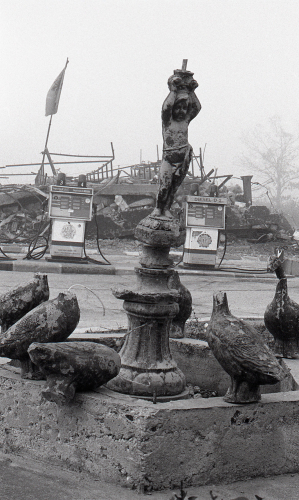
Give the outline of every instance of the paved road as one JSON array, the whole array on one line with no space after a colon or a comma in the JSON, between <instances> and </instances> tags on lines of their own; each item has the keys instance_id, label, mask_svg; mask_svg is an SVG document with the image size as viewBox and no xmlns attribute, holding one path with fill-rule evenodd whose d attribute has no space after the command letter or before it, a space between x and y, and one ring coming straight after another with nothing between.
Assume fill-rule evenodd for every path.
<instances>
[{"instance_id":1,"label":"paved road","mask_svg":"<svg viewBox=\"0 0 299 500\"><path fill-rule=\"evenodd\" d=\"M57 274L49 273L48 278L50 290L50 298L55 298L59 292L67 289L72 286L78 298L81 314L80 322L78 327L83 329L94 328L104 329L122 327L127 324L127 319L122 307L122 302L113 296L112 289L119 287L129 288L136 283L135 275L123 275L119 276L111 275ZM212 272L208 275L193 275L181 276L181 281L191 292L193 299L194 312L198 318L207 318L211 315L213 291L227 291L229 304L232 313L240 317L263 317L266 306L274 297L277 281L274 276L256 278L244 277L237 277L233 274L221 276ZM30 280L34 275L30 272L14 272L0 271L0 294ZM293 277L288 280L289 295L292 299L299 303L299 277ZM100 299L105 306L105 316L103 316L103 309Z\"/></svg>"}]
</instances>

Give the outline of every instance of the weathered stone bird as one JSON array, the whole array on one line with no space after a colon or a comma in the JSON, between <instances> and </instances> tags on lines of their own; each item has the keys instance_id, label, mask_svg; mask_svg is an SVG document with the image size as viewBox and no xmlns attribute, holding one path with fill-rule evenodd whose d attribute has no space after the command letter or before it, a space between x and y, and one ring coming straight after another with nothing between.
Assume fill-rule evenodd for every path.
<instances>
[{"instance_id":1,"label":"weathered stone bird","mask_svg":"<svg viewBox=\"0 0 299 500\"><path fill-rule=\"evenodd\" d=\"M255 402L260 400L260 385L267 384L274 384L281 380L287 376L286 370L282 368L274 355L253 327L242 320L237 318L230 313L226 293L222 292L214 293L213 300L213 310L207 330L207 339L210 347L214 355L220 364L231 377L231 384L223 400L232 403L246 403Z\"/></svg>"},{"instance_id":2,"label":"weathered stone bird","mask_svg":"<svg viewBox=\"0 0 299 500\"><path fill-rule=\"evenodd\" d=\"M180 282L180 278L178 272L174 271L169 280L168 286L171 288L176 289L179 293L178 303L179 307L179 311L172 321L172 325L170 333L170 337L175 338L183 338L184 336L185 323L190 316L192 311L192 297L190 291Z\"/></svg>"},{"instance_id":3,"label":"weathered stone bird","mask_svg":"<svg viewBox=\"0 0 299 500\"><path fill-rule=\"evenodd\" d=\"M299 305L291 299L288 294L287 279L283 266L284 258L284 250L276 248L274 254L269 257L267 268L268 272L275 272L278 280L274 297L272 301L267 307L264 314L264 322L267 329L273 336L275 340L274 351L277 356L288 358L299 358Z\"/></svg>"},{"instance_id":4,"label":"weathered stone bird","mask_svg":"<svg viewBox=\"0 0 299 500\"><path fill-rule=\"evenodd\" d=\"M47 275L38 273L35 273L33 279L26 284L18 287L0 296L0 323L2 332L4 332L27 313L43 302L49 300L49 291Z\"/></svg>"},{"instance_id":5,"label":"weathered stone bird","mask_svg":"<svg viewBox=\"0 0 299 500\"><path fill-rule=\"evenodd\" d=\"M45 398L58 404L65 404L70 402L74 397L76 391L82 391L93 390L106 383L120 373L121 361L119 354L114 350L104 345L84 341L82 342L36 343L32 343L28 350L31 361L38 366L39 370L43 373L47 381L46 386L42 393Z\"/></svg>"},{"instance_id":6,"label":"weathered stone bird","mask_svg":"<svg viewBox=\"0 0 299 500\"><path fill-rule=\"evenodd\" d=\"M51 342L63 342L71 334L78 324L80 317L80 310L76 296L73 292L69 291L64 293L62 292L54 299L44 302L29 312L18 321L11 326L6 332L0 334L0 356L20 360L21 362L21 374L23 378L39 378L38 374L34 375L27 350L32 342L38 342L42 343Z\"/></svg>"}]
</instances>

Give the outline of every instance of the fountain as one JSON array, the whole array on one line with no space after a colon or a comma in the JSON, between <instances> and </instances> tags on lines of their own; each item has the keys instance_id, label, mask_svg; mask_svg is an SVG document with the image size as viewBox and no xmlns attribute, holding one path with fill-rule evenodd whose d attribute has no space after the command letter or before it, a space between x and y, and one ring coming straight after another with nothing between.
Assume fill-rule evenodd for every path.
<instances>
[{"instance_id":1,"label":"fountain","mask_svg":"<svg viewBox=\"0 0 299 500\"><path fill-rule=\"evenodd\" d=\"M223 397L229 385L229 376L223 371L204 340L171 338L172 321L180 316L184 322L188 314L183 310L184 298L188 294L181 285L169 254L169 248L184 243L185 234L184 225L171 214L173 197L188 170L191 148L187 140L188 124L201 108L194 91L197 85L184 60L182 69L176 70L169 80L170 93L164 102L162 112L164 148L156 207L152 214L142 221L136 228L136 238L144 244L140 264L135 271L137 284L130 289L115 291L115 295L124 301L124 307L128 315L128 331L120 354L121 370L105 387L77 393L67 404L57 404L42 397L45 381L22 379L17 368L8 364L0 367L0 447L4 452L20 454L75 470L83 470L97 475L100 480L119 484L144 491L179 487L182 480L185 486L230 482L256 476L299 472L299 380L298 359L281 360L291 370L292 376L275 386L263 386L261 401L245 404L224 402ZM186 385L190 383L216 391L220 397L202 398L189 398ZM108 339L106 335L99 335L99 340ZM88 336L82 335L82 340L88 340Z\"/></svg>"},{"instance_id":2,"label":"fountain","mask_svg":"<svg viewBox=\"0 0 299 500\"><path fill-rule=\"evenodd\" d=\"M198 85L191 72L186 70L187 60L184 60L181 70L176 70L167 82L170 92L163 104L162 111L163 137L163 155L159 178L159 188L156 201L156 207L153 212L139 223L135 231L135 237L144 244L140 265L136 268L137 284L134 289L115 291L115 297L125 300L124 305L129 321L129 331L124 345L120 353L122 365L119 375L108 383L108 387L122 393L147 397L183 397L186 383L184 374L178 368L170 353L169 338L173 318L181 311L178 303L180 292L186 295L180 286L178 275L173 267L173 263L169 255L170 248L180 246L184 243L186 234L184 224L173 216L170 210L177 190L187 174L192 155L192 149L188 142L188 127L190 122L199 113L201 106L194 91ZM182 309L185 303L180 300Z\"/></svg>"}]
</instances>

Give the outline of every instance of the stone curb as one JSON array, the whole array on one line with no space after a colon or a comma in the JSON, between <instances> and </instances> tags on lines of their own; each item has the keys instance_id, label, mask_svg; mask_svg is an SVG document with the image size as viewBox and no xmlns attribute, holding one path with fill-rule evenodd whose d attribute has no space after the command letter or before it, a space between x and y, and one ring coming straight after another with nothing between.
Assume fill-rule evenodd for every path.
<instances>
[{"instance_id":1,"label":"stone curb","mask_svg":"<svg viewBox=\"0 0 299 500\"><path fill-rule=\"evenodd\" d=\"M101 261L97 264L88 261L83 263L49 261L45 259L35 260L25 260L23 255L19 255L9 258L0 258L0 271L31 272L53 273L60 274L71 274L116 275L135 275L134 268L138 263L136 258L129 264L126 263L122 264L121 260L124 256L113 256L114 263L107 265ZM240 261L240 268L229 266L232 265L228 262L223 265L226 267L210 269L190 269L179 266L175 267L181 276L214 276L229 277L262 281L276 280L276 276L258 268L254 270L247 267L241 267L244 261ZM119 263L115 261L119 258Z\"/></svg>"},{"instance_id":2,"label":"stone curb","mask_svg":"<svg viewBox=\"0 0 299 500\"><path fill-rule=\"evenodd\" d=\"M76 263L50 262L46 260L36 260L10 259L12 260L4 259L0 259L0 270L4 271L27 272L40 272L45 273L68 274L98 274L113 275L117 274L114 265L106 265L83 263Z\"/></svg>"}]
</instances>

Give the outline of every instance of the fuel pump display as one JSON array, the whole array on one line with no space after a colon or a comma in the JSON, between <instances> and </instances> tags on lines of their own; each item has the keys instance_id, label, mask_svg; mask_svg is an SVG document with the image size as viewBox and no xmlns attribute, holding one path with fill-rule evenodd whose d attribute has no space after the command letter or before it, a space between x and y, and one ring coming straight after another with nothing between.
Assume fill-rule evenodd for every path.
<instances>
[{"instance_id":1,"label":"fuel pump display","mask_svg":"<svg viewBox=\"0 0 299 500\"><path fill-rule=\"evenodd\" d=\"M85 224L92 219L93 188L78 187L59 185L50 185L49 212L49 216L52 220L52 235L50 247L50 254L52 258L83 258L85 230Z\"/></svg>"},{"instance_id":2,"label":"fuel pump display","mask_svg":"<svg viewBox=\"0 0 299 500\"><path fill-rule=\"evenodd\" d=\"M91 220L92 214L92 202L93 190L90 188L59 186L52 185L50 191L50 218L67 218L76 219Z\"/></svg>"},{"instance_id":3,"label":"fuel pump display","mask_svg":"<svg viewBox=\"0 0 299 500\"><path fill-rule=\"evenodd\" d=\"M225 198L213 197L187 196L186 203L186 237L183 262L185 266L215 266L217 249L218 249L219 233L219 229L225 229L225 209L227 201Z\"/></svg>"}]
</instances>

